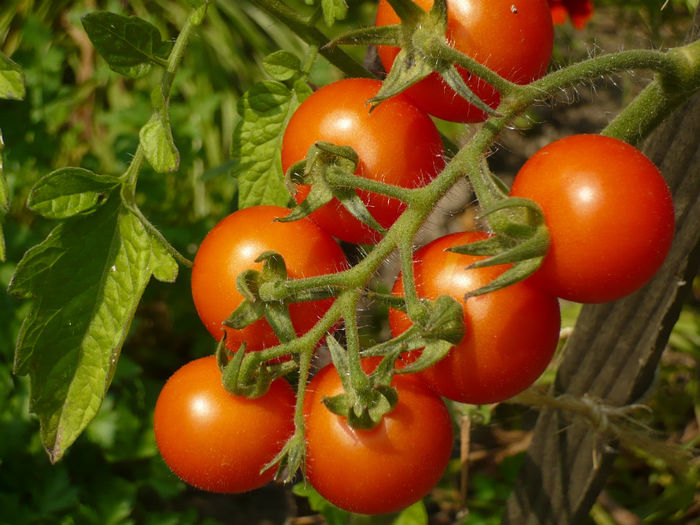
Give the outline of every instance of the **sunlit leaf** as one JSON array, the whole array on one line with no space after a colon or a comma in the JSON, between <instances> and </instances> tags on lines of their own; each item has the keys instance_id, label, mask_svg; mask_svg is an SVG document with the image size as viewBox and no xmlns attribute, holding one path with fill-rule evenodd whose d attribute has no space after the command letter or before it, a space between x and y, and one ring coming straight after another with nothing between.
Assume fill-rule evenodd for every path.
<instances>
[{"instance_id":1,"label":"sunlit leaf","mask_svg":"<svg viewBox=\"0 0 700 525\"><path fill-rule=\"evenodd\" d=\"M280 148L285 127L291 115L298 104L295 92L278 82L269 81L255 84L239 101L238 110L242 118L234 133L233 148L233 158L238 161L233 170L233 176L237 178L239 189L239 208L265 204L276 205L286 205L290 198L283 179L280 156Z\"/></svg>"},{"instance_id":2,"label":"sunlit leaf","mask_svg":"<svg viewBox=\"0 0 700 525\"><path fill-rule=\"evenodd\" d=\"M38 416L42 441L52 461L58 461L97 412L112 379L120 352L137 306L145 287L153 273L163 274L162 270L154 270L154 265L163 262L162 250L154 256L152 239L138 218L123 207L118 196L113 196L93 214L66 220L56 227L43 242L27 251L19 263L9 287L10 294L32 299L31 307L21 327L15 354L14 370L20 375L29 374L31 385L30 409Z\"/></svg>"},{"instance_id":3,"label":"sunlit leaf","mask_svg":"<svg viewBox=\"0 0 700 525\"><path fill-rule=\"evenodd\" d=\"M28 198L27 205L29 209L47 218L54 219L62 219L91 211L104 202L109 193L118 185L118 179L110 176L99 175L83 168L70 168L59 169L43 177L34 185Z\"/></svg>"},{"instance_id":4,"label":"sunlit leaf","mask_svg":"<svg viewBox=\"0 0 700 525\"><path fill-rule=\"evenodd\" d=\"M141 129L139 135L141 144L144 150L145 156L155 171L159 173L164 173L173 172L178 169L180 160L179 153L175 145L169 121L166 111L158 111L153 114L151 118Z\"/></svg>"},{"instance_id":5,"label":"sunlit leaf","mask_svg":"<svg viewBox=\"0 0 700 525\"><path fill-rule=\"evenodd\" d=\"M22 100L25 96L25 88L24 75L20 66L2 54L0 52L0 99L7 99Z\"/></svg>"}]
</instances>

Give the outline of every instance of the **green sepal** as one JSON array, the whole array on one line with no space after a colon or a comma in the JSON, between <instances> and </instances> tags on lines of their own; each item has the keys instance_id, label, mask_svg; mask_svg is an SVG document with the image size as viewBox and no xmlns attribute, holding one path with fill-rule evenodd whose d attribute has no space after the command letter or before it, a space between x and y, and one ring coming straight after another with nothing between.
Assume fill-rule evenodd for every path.
<instances>
[{"instance_id":1,"label":"green sepal","mask_svg":"<svg viewBox=\"0 0 700 525\"><path fill-rule=\"evenodd\" d=\"M441 295L435 300L427 303L428 307L428 314L427 321L423 327L422 336L427 339L436 339L445 341L452 344L457 344L464 338L463 309L461 304L455 298L445 295Z\"/></svg>"},{"instance_id":2,"label":"green sepal","mask_svg":"<svg viewBox=\"0 0 700 525\"><path fill-rule=\"evenodd\" d=\"M434 71L434 60L430 61L426 59L415 50L403 48L399 52L386 78L385 78L379 91L370 101L374 106L389 98L401 92L425 78Z\"/></svg>"},{"instance_id":3,"label":"green sepal","mask_svg":"<svg viewBox=\"0 0 700 525\"><path fill-rule=\"evenodd\" d=\"M382 45L398 47L401 43L402 28L399 24L385 26L364 28L348 31L336 37L326 44L326 47L332 47L340 45Z\"/></svg>"},{"instance_id":4,"label":"green sepal","mask_svg":"<svg viewBox=\"0 0 700 525\"><path fill-rule=\"evenodd\" d=\"M399 18L405 23L418 24L426 15L426 11L421 7L411 0L388 0L388 2Z\"/></svg>"},{"instance_id":5,"label":"green sepal","mask_svg":"<svg viewBox=\"0 0 700 525\"><path fill-rule=\"evenodd\" d=\"M440 74L445 82L461 97L472 105L490 116L501 116L497 111L482 101L467 85L456 67L451 64L445 64L438 68Z\"/></svg>"},{"instance_id":6,"label":"green sepal","mask_svg":"<svg viewBox=\"0 0 700 525\"><path fill-rule=\"evenodd\" d=\"M496 278L487 285L471 292L465 295L465 299L476 296L492 292L506 287L521 281L532 275L541 265L544 257L535 257L517 262L509 269Z\"/></svg>"},{"instance_id":7,"label":"green sepal","mask_svg":"<svg viewBox=\"0 0 700 525\"><path fill-rule=\"evenodd\" d=\"M406 366L395 371L399 374L412 374L432 367L446 356L452 348L452 344L446 341L438 340L430 340L420 347L422 349L418 359Z\"/></svg>"},{"instance_id":8,"label":"green sepal","mask_svg":"<svg viewBox=\"0 0 700 525\"><path fill-rule=\"evenodd\" d=\"M275 478L285 483L292 482L296 473L303 464L305 459L306 443L303 431L297 429L291 438L285 444L280 452L268 463L261 469L261 473L264 472L277 465L277 472Z\"/></svg>"},{"instance_id":9,"label":"green sepal","mask_svg":"<svg viewBox=\"0 0 700 525\"><path fill-rule=\"evenodd\" d=\"M262 277L263 281L278 280L286 280L288 275L283 257L279 253L272 250L268 250L259 255L255 260L255 262L263 262Z\"/></svg>"},{"instance_id":10,"label":"green sepal","mask_svg":"<svg viewBox=\"0 0 700 525\"><path fill-rule=\"evenodd\" d=\"M335 198L357 219L367 226L383 234L387 231L381 226L368 211L364 203L352 187L331 183L328 179L341 180L354 177L360 158L351 146L337 145L325 142L317 142L309 148L306 161L292 165L285 175L285 183L292 193L294 184L311 185L311 189L304 201L295 207L290 214L277 220L284 222L294 221L309 215Z\"/></svg>"},{"instance_id":11,"label":"green sepal","mask_svg":"<svg viewBox=\"0 0 700 525\"><path fill-rule=\"evenodd\" d=\"M273 378L269 373L266 366L260 366L253 368L245 365L246 357L250 358L252 356L246 353L245 343L244 342L234 354L233 357L223 368L221 380L224 387L229 393L235 396L241 396L253 399L262 396L268 391ZM249 378L248 382L243 381L244 376Z\"/></svg>"}]
</instances>

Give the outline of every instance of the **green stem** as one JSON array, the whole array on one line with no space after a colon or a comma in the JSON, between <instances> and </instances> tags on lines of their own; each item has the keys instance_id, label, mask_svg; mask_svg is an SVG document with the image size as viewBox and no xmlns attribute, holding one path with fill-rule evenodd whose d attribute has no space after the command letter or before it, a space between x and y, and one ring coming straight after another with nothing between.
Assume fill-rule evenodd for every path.
<instances>
[{"instance_id":1,"label":"green stem","mask_svg":"<svg viewBox=\"0 0 700 525\"><path fill-rule=\"evenodd\" d=\"M619 139L636 146L660 124L668 114L681 104L686 98L682 96L669 98L657 81L653 81L643 89L641 93L602 130L601 134Z\"/></svg>"},{"instance_id":2,"label":"green stem","mask_svg":"<svg viewBox=\"0 0 700 525\"><path fill-rule=\"evenodd\" d=\"M356 290L349 290L344 292L343 303L343 316L345 327L346 341L348 362L352 387L358 393L365 392L369 386L369 380L362 368L361 364L359 334L357 322L357 306L359 301L360 293Z\"/></svg>"},{"instance_id":3,"label":"green stem","mask_svg":"<svg viewBox=\"0 0 700 525\"><path fill-rule=\"evenodd\" d=\"M279 0L254 0L255 4L287 26L299 37L309 45L320 49L320 54L348 76L373 78L372 74L341 49L336 46L331 48L323 47L330 41L323 33L314 27L310 26L306 20Z\"/></svg>"},{"instance_id":4,"label":"green stem","mask_svg":"<svg viewBox=\"0 0 700 525\"><path fill-rule=\"evenodd\" d=\"M414 201L413 194L411 189L406 188L384 183L383 182L351 174L338 170L328 170L326 177L328 182L334 185L354 188L391 197L406 203L410 203Z\"/></svg>"}]
</instances>

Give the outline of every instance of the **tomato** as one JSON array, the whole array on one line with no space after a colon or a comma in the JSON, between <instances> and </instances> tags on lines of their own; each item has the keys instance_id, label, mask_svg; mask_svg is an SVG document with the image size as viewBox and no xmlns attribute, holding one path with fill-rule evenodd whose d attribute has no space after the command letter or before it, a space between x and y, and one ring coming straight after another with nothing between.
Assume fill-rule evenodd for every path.
<instances>
[{"instance_id":1,"label":"tomato","mask_svg":"<svg viewBox=\"0 0 700 525\"><path fill-rule=\"evenodd\" d=\"M345 256L335 240L308 219L285 223L273 221L289 214L289 209L273 206L256 206L237 211L223 219L210 231L202 242L195 257L192 273L192 294L197 312L208 330L218 341L222 338L224 328L222 324L244 299L236 287L236 276L245 270L262 268L262 263L256 263L255 259L264 251L273 250L283 255L290 278L311 277L335 272L348 268ZM248 350L258 350L278 344L278 339L265 319L261 319L240 330L226 328L227 334L226 344L229 349L236 350L244 340ZM298 335L308 331L332 304L332 299L294 303L289 304L290 317Z\"/></svg>"},{"instance_id":2,"label":"tomato","mask_svg":"<svg viewBox=\"0 0 700 525\"><path fill-rule=\"evenodd\" d=\"M560 320L558 300L553 296L542 291L526 280L487 294L464 299L465 294L487 284L507 269L509 265L503 265L467 270L467 266L484 258L447 252L447 248L471 243L486 238L486 234L479 232L461 232L441 237L418 250L414 256L414 274L417 293L422 298L435 299L441 295L450 295L463 305L465 334L461 342L453 347L445 357L435 365L417 374L434 391L444 397L461 402L479 404L498 402L509 398L529 387L544 371L551 359L558 343ZM389 317L392 336L399 335L411 326L411 321L405 313L390 308ZM403 281L400 274L394 285L392 294L403 296ZM408 353L405 362L414 361L420 351Z\"/></svg>"},{"instance_id":3,"label":"tomato","mask_svg":"<svg viewBox=\"0 0 700 525\"><path fill-rule=\"evenodd\" d=\"M339 145L351 146L360 157L356 175L407 188L413 188L425 184L437 174L444 165L442 142L438 131L429 116L418 109L402 94L383 102L371 112L367 100L375 96L382 84L377 80L355 78L338 81L320 88L302 103L292 116L284 134L281 154L283 171L287 171L291 165L306 158L308 149L318 140ZM336 238L353 243L375 243L381 238L379 234L356 219L335 199L310 215L313 220ZM374 218L385 228L390 227L406 207L402 203L391 198L363 191L357 192ZM302 202L308 194L310 186L300 186L296 195L297 202Z\"/></svg>"},{"instance_id":4,"label":"tomato","mask_svg":"<svg viewBox=\"0 0 700 525\"><path fill-rule=\"evenodd\" d=\"M538 151L521 167L512 186L511 195L532 199L542 207L552 243L542 265L533 277L538 284L557 296L577 302L596 303L618 299L640 288L656 273L669 251L674 231L674 209L670 191L663 177L654 164L635 148L619 140L598 135L575 135L554 142Z\"/></svg>"},{"instance_id":5,"label":"tomato","mask_svg":"<svg viewBox=\"0 0 700 525\"><path fill-rule=\"evenodd\" d=\"M391 412L384 416L378 426L370 430L359 430L349 427L345 419L329 411L322 402L323 398L342 393L343 389L336 369L330 364L314 376L309 384L304 401L307 446L306 453L306 476L311 485L325 498L340 508L353 512L367 514L382 514L402 509L421 499L438 483L450 459L453 441L451 420L443 401L414 377L396 375L392 381L400 399Z\"/></svg>"},{"instance_id":6,"label":"tomato","mask_svg":"<svg viewBox=\"0 0 700 525\"><path fill-rule=\"evenodd\" d=\"M447 38L453 47L481 63L505 78L517 84L526 84L542 76L546 71L551 58L553 46L553 28L551 12L547 0L449 0ZM469 104L449 87L436 72L404 91L418 107L439 118L459 122L478 122L486 119L487 115ZM469 87L477 96L491 107L496 108L500 101L500 95L493 87L460 68L460 73ZM376 26L396 24L401 21L386 0L380 0L376 20ZM399 49L395 47L378 46L379 57L386 70L390 70ZM413 0L424 9L428 9L433 5L433 0Z\"/></svg>"},{"instance_id":7,"label":"tomato","mask_svg":"<svg viewBox=\"0 0 700 525\"><path fill-rule=\"evenodd\" d=\"M294 431L294 415L295 395L291 386L284 380L275 380L266 394L256 399L233 396L226 391L221 382L221 375L214 355L192 361L177 370L164 386L156 403L154 418L154 429L157 446L164 460L176 475L189 484L207 491L223 493L238 493L258 488L272 480L275 473L274 467L261 473L261 469L275 458Z\"/></svg>"}]
</instances>

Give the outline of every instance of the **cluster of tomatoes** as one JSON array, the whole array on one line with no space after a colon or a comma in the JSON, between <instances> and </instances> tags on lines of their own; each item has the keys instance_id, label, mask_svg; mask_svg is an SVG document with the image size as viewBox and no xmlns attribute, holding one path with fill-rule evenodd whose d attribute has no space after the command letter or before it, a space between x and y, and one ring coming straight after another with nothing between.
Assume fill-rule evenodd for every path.
<instances>
[{"instance_id":1,"label":"cluster of tomatoes","mask_svg":"<svg viewBox=\"0 0 700 525\"><path fill-rule=\"evenodd\" d=\"M306 450L305 477L328 500L349 511L372 514L396 511L424 497L442 477L453 448L452 424L442 397L465 403L493 403L512 397L532 384L547 366L557 346L560 326L559 298L582 302L599 302L617 299L639 288L658 270L671 244L675 219L670 192L657 168L636 149L615 139L596 135L577 135L554 142L532 156L516 176L510 195L530 199L540 205L550 237L550 247L539 270L526 280L478 297L467 296L504 272L510 265L466 269L481 258L445 250L485 239L490 234L472 231L443 236L420 249L414 255L414 279L418 297L429 299L450 295L463 306L464 337L438 364L415 374L395 375L391 382L398 394L398 404L372 429L355 429L324 405L322 400L343 392L340 376L332 364L314 374L305 390L303 408ZM294 433L296 392L284 378L276 379L264 395L251 399L226 392L214 356L187 363L167 381L156 404L154 426L159 451L172 470L185 481L204 490L229 493L253 490L272 480L276 469L267 467ZM442 171L445 160L440 136L429 115L461 121L481 120L486 116L457 97L435 75L381 104L370 113L367 101L376 95L380 81L350 78L321 87L301 104L286 127L281 154L284 171L305 158L310 147L318 141L353 147L359 158L356 175L409 189L425 185ZM290 280L342 272L350 267L336 239L352 243L376 243L382 235L356 219L335 199L304 218L291 222L276 221L290 214L286 207L258 206L235 211L214 227L200 245L192 272L192 291L197 312L212 335L234 352L244 343L250 352L280 344L265 318L237 330L221 325L244 299L235 282L240 272L263 267L257 256L270 250L282 255ZM552 48L552 23L547 1L465 2L449 2L451 42L463 51L481 59L501 75L521 84L545 74ZM379 225L389 229L407 205L386 196L358 190L358 195ZM332 298L289 304L289 314L297 335L305 334L333 304ZM393 337L412 326L407 313L391 309L388 317ZM464 72L474 91L495 108L498 93ZM377 24L396 23L392 9L381 0ZM469 48L473 41L500 42L501 49L487 51ZM389 69L396 52L381 48L381 58ZM421 350L403 355L399 367L416 359ZM309 194L309 188L301 185L295 196L299 203ZM404 294L401 274L394 284L393 295ZM470 28L481 16L495 20ZM487 29L488 39L474 36Z\"/></svg>"}]
</instances>

